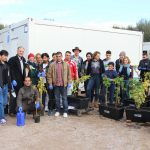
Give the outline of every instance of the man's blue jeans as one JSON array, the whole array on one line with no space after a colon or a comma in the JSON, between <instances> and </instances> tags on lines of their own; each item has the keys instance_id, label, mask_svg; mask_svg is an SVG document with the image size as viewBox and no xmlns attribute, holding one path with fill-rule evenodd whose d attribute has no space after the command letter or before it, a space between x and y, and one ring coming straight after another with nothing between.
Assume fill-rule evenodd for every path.
<instances>
[{"instance_id":1,"label":"man's blue jeans","mask_svg":"<svg viewBox=\"0 0 150 150\"><path fill-rule=\"evenodd\" d=\"M62 101L63 105L64 113L67 113L68 112L68 108L67 93L67 87L61 86L55 86L54 89L55 98L56 102L56 111L59 112L60 112L60 107L61 109L60 102L62 96Z\"/></svg>"},{"instance_id":2,"label":"man's blue jeans","mask_svg":"<svg viewBox=\"0 0 150 150\"><path fill-rule=\"evenodd\" d=\"M91 101L92 97L93 91L94 88L95 90L95 99L98 100L99 98L100 88L101 80L101 76L99 74L95 74L97 75L94 75L89 79L87 87L87 94Z\"/></svg>"},{"instance_id":3,"label":"man's blue jeans","mask_svg":"<svg viewBox=\"0 0 150 150\"><path fill-rule=\"evenodd\" d=\"M4 110L7 104L8 100L8 85L4 85L4 87L0 87L0 119L5 119L5 115Z\"/></svg>"}]
</instances>

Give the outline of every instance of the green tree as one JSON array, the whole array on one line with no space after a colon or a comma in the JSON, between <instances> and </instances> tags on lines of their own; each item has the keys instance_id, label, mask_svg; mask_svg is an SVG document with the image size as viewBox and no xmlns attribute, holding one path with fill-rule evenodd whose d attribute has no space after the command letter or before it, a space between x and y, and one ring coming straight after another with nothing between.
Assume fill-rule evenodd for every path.
<instances>
[{"instance_id":1,"label":"green tree","mask_svg":"<svg viewBox=\"0 0 150 150\"><path fill-rule=\"evenodd\" d=\"M2 24L0 24L0 30L4 28L5 26Z\"/></svg>"},{"instance_id":2,"label":"green tree","mask_svg":"<svg viewBox=\"0 0 150 150\"><path fill-rule=\"evenodd\" d=\"M136 24L136 28L140 31L144 32L144 42L150 42L150 20L142 19Z\"/></svg>"},{"instance_id":3,"label":"green tree","mask_svg":"<svg viewBox=\"0 0 150 150\"><path fill-rule=\"evenodd\" d=\"M135 31L139 31L144 32L144 42L150 42L150 20L142 19L141 20L137 22L135 27L131 25L129 25L126 27L120 27L115 25L115 26L112 27L116 29L128 30Z\"/></svg>"}]
</instances>

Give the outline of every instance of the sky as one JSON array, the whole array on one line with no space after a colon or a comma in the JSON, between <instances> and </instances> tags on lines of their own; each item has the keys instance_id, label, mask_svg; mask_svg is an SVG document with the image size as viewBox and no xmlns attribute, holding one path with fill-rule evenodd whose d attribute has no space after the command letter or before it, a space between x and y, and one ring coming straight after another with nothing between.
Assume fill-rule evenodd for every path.
<instances>
[{"instance_id":1,"label":"sky","mask_svg":"<svg viewBox=\"0 0 150 150\"><path fill-rule=\"evenodd\" d=\"M39 19L44 19L59 23L72 24L88 26L95 27L103 26L104 27L111 27L114 25L125 27L128 25L132 25L135 26L138 21L142 18L150 20L150 0L94 0L40 0L0 0L0 23L7 24L7 25L18 22L30 17L32 18Z\"/></svg>"}]
</instances>

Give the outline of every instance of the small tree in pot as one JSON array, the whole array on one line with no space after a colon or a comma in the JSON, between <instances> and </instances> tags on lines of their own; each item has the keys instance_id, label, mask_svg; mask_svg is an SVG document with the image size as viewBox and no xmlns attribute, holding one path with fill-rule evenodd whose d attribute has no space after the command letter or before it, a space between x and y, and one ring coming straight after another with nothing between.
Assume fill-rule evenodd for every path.
<instances>
[{"instance_id":1,"label":"small tree in pot","mask_svg":"<svg viewBox=\"0 0 150 150\"><path fill-rule=\"evenodd\" d=\"M79 84L82 83L83 83L90 78L90 75L86 75L82 76L82 77L78 79L73 81L73 85L72 94L74 96L78 96L78 92Z\"/></svg>"},{"instance_id":2,"label":"small tree in pot","mask_svg":"<svg viewBox=\"0 0 150 150\"><path fill-rule=\"evenodd\" d=\"M120 102L120 87L123 83L123 78L117 77L114 79L110 81L110 79L106 77L103 78L103 83L106 89L105 98L105 104L100 104L99 110L101 115L102 115L109 118L113 119L118 120L124 117L123 116L124 109L125 108L121 107ZM111 82L115 82L114 83L116 87L115 92L115 106L114 104L110 105L110 103L108 106L108 89L111 85Z\"/></svg>"},{"instance_id":3,"label":"small tree in pot","mask_svg":"<svg viewBox=\"0 0 150 150\"><path fill-rule=\"evenodd\" d=\"M131 100L132 98L135 103L135 108L134 106L130 106L126 107L126 114L127 120L130 120L136 122L149 122L150 120L150 108L146 107L143 107L143 103L144 104L146 100L145 87L146 87L145 84L140 81L135 79L131 79L129 83L130 90L130 94Z\"/></svg>"},{"instance_id":4,"label":"small tree in pot","mask_svg":"<svg viewBox=\"0 0 150 150\"><path fill-rule=\"evenodd\" d=\"M89 100L89 98L85 96L79 96L78 93L79 84L84 82L90 78L90 76L88 75L84 75L86 76L83 76L77 80L74 80L73 83L72 96L68 96L68 99L69 111L74 112L79 116L81 116L82 111L83 112L87 112Z\"/></svg>"},{"instance_id":5,"label":"small tree in pot","mask_svg":"<svg viewBox=\"0 0 150 150\"><path fill-rule=\"evenodd\" d=\"M105 97L105 104L107 107L108 103L108 88L110 87L111 83L109 79L108 77L107 79L106 75L103 79L103 85L104 85L106 90Z\"/></svg>"}]
</instances>

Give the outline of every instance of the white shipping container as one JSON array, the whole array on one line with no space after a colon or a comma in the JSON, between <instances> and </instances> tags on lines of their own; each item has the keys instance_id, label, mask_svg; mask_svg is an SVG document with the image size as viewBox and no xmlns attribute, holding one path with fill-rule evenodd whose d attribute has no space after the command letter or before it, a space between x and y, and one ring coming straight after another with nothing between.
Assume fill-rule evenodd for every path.
<instances>
[{"instance_id":1,"label":"white shipping container","mask_svg":"<svg viewBox=\"0 0 150 150\"><path fill-rule=\"evenodd\" d=\"M25 58L31 52L35 54L39 52L41 53L46 52L51 55L54 52L60 51L64 53L68 50L72 51L73 48L77 46L82 50L81 55L85 59L85 55L88 51L92 52L97 51L101 51L101 58L104 59L106 50L112 50L112 59L114 60L118 59L120 51L125 51L130 58L132 62L132 64L136 65L138 64L142 54L143 36L142 32L122 30L116 29L96 29L98 28L93 29L82 27L77 27L66 25L58 25L53 22L42 20L36 20L29 18L21 22L11 25L4 29L0 31L0 49L5 49L9 51L10 57L16 54L16 50L18 46L23 46L25 49Z\"/></svg>"}]
</instances>

